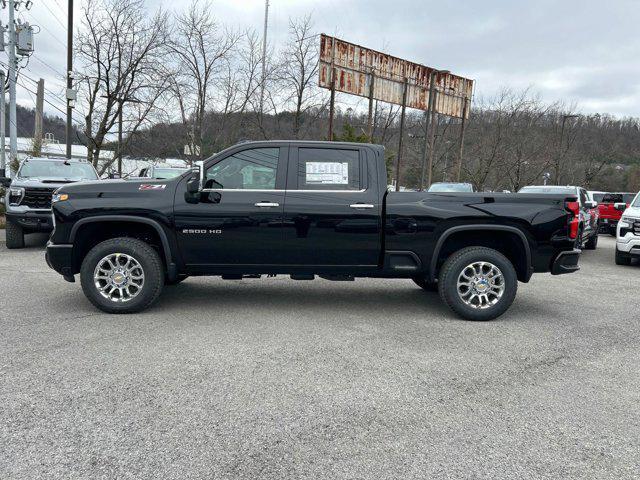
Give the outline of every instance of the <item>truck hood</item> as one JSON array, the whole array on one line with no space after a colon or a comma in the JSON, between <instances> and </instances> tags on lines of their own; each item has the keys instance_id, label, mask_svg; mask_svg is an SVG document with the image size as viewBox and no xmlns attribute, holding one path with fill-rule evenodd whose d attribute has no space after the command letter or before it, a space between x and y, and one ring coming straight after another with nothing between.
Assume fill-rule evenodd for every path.
<instances>
[{"instance_id":1,"label":"truck hood","mask_svg":"<svg viewBox=\"0 0 640 480\"><path fill-rule=\"evenodd\" d=\"M123 194L132 195L138 191L142 194L147 190L165 191L169 189L169 184L177 184L177 181L142 179L131 180L115 179L104 180L81 182L63 185L58 192L67 193L73 196L78 195L85 197L106 197L112 195ZM154 186L152 187L144 187L146 186Z\"/></svg>"},{"instance_id":2,"label":"truck hood","mask_svg":"<svg viewBox=\"0 0 640 480\"><path fill-rule=\"evenodd\" d=\"M630 216L636 218L640 218L640 207L629 207L621 214L624 216Z\"/></svg>"},{"instance_id":3,"label":"truck hood","mask_svg":"<svg viewBox=\"0 0 640 480\"><path fill-rule=\"evenodd\" d=\"M56 188L73 183L81 182L81 180L65 180L57 178L50 179L48 178L13 178L11 185L13 187L22 187L45 188Z\"/></svg>"}]
</instances>

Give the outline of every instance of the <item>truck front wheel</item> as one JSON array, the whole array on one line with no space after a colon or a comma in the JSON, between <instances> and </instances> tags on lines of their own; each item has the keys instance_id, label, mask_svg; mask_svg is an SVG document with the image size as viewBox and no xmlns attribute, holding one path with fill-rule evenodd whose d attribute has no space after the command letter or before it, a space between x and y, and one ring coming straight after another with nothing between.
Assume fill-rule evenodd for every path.
<instances>
[{"instance_id":1,"label":"truck front wheel","mask_svg":"<svg viewBox=\"0 0 640 480\"><path fill-rule=\"evenodd\" d=\"M453 253L445 262L440 272L438 284L440 297L455 313L468 320L481 321L492 320L503 314L512 304L517 291L517 275L512 263L504 255L497 251L486 247L468 247Z\"/></svg>"},{"instance_id":2,"label":"truck front wheel","mask_svg":"<svg viewBox=\"0 0 640 480\"><path fill-rule=\"evenodd\" d=\"M163 264L157 252L145 242L136 239L124 237L105 240L92 248L82 261L80 276L83 291L88 299L99 309L109 313L134 313L146 309L156 301L162 290L165 278Z\"/></svg>"},{"instance_id":3,"label":"truck front wheel","mask_svg":"<svg viewBox=\"0 0 640 480\"><path fill-rule=\"evenodd\" d=\"M7 220L6 225L6 247L9 249L15 249L24 248L25 244L24 237L24 231L22 227L11 222L12 221Z\"/></svg>"}]
</instances>

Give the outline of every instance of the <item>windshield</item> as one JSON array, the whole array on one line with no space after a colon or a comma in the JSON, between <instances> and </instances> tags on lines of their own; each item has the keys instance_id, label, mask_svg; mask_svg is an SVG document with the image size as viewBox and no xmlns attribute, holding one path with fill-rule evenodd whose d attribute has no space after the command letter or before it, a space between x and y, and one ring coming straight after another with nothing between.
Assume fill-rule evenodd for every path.
<instances>
[{"instance_id":1,"label":"windshield","mask_svg":"<svg viewBox=\"0 0 640 480\"><path fill-rule=\"evenodd\" d=\"M570 187L552 186L527 186L520 189L518 193L532 193L555 194L576 194L576 190Z\"/></svg>"},{"instance_id":2,"label":"windshield","mask_svg":"<svg viewBox=\"0 0 640 480\"><path fill-rule=\"evenodd\" d=\"M636 196L634 201L632 205L631 206L635 208L640 208L640 194L639 192Z\"/></svg>"},{"instance_id":3,"label":"windshield","mask_svg":"<svg viewBox=\"0 0 640 480\"><path fill-rule=\"evenodd\" d=\"M155 168L153 171L153 178L158 179L169 179L174 178L186 172L188 169L166 168Z\"/></svg>"},{"instance_id":4,"label":"windshield","mask_svg":"<svg viewBox=\"0 0 640 480\"><path fill-rule=\"evenodd\" d=\"M94 169L89 163L72 162L68 162L64 160L57 161L31 160L26 160L22 165L17 176L23 178L53 179L62 180L97 180L98 178Z\"/></svg>"},{"instance_id":5,"label":"windshield","mask_svg":"<svg viewBox=\"0 0 640 480\"><path fill-rule=\"evenodd\" d=\"M602 203L627 203L627 204L631 202L636 195L632 193L608 193L603 196Z\"/></svg>"},{"instance_id":6,"label":"windshield","mask_svg":"<svg viewBox=\"0 0 640 480\"><path fill-rule=\"evenodd\" d=\"M436 183L429 186L428 192L472 192L473 190L471 184L459 183Z\"/></svg>"}]
</instances>

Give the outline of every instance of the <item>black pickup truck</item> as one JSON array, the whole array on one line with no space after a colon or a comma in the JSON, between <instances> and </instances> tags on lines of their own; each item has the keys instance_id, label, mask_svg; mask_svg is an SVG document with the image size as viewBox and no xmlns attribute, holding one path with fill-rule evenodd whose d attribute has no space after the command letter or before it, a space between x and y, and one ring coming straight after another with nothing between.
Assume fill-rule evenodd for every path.
<instances>
[{"instance_id":1,"label":"black pickup truck","mask_svg":"<svg viewBox=\"0 0 640 480\"><path fill-rule=\"evenodd\" d=\"M298 281L319 278L346 282L356 277L407 278L426 290L438 290L442 299L462 318L487 321L505 313L515 298L518 281L527 282L534 272L569 273L578 270L576 197L571 195L401 192L388 192L383 146L332 142L270 141L240 143L205 160L202 168L168 180L115 180L63 186L53 194L55 229L47 246L47 264L71 282L79 272L83 292L96 307L111 313L141 312L157 299L165 285L174 284L190 276L217 275L227 280L285 273Z\"/></svg>"}]
</instances>

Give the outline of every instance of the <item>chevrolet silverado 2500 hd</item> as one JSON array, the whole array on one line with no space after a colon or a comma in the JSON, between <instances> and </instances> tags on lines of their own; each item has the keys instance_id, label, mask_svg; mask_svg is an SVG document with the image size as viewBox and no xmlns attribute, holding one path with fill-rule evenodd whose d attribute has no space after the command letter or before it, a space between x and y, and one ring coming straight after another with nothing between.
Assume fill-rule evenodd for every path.
<instances>
[{"instance_id":1,"label":"chevrolet silverado 2500 hd","mask_svg":"<svg viewBox=\"0 0 640 480\"><path fill-rule=\"evenodd\" d=\"M534 272L569 273L578 270L579 203L575 195L467 193L388 192L383 146L334 142L268 141L240 143L206 159L202 168L168 180L107 181L65 186L57 190L53 199L55 227L47 247L47 263L71 282L78 273L84 293L95 306L107 312L126 313L146 309L158 298L165 284L174 284L189 276L217 275L227 280L266 274L286 274L299 281L319 277L340 282L358 277L407 278L426 290L438 290L442 299L461 317L474 320L490 320L504 313L515 299L518 281L527 282Z\"/></svg>"}]
</instances>

